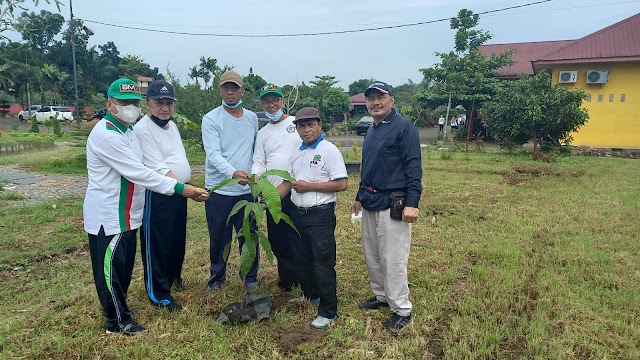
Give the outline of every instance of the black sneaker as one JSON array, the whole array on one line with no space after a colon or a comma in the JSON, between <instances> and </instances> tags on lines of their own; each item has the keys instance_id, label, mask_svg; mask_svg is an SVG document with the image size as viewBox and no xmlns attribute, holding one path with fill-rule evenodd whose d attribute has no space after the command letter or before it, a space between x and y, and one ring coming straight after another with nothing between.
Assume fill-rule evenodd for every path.
<instances>
[{"instance_id":1,"label":"black sneaker","mask_svg":"<svg viewBox=\"0 0 640 360\"><path fill-rule=\"evenodd\" d=\"M210 285L208 287L207 292L212 293L216 292L217 291L222 287L223 283L224 282L217 281Z\"/></svg>"},{"instance_id":2,"label":"black sneaker","mask_svg":"<svg viewBox=\"0 0 640 360\"><path fill-rule=\"evenodd\" d=\"M168 312L172 312L182 310L182 306L179 303L173 302L166 304L157 304L156 306L163 308L168 310Z\"/></svg>"},{"instance_id":3,"label":"black sneaker","mask_svg":"<svg viewBox=\"0 0 640 360\"><path fill-rule=\"evenodd\" d=\"M184 281L182 277L180 277L176 279L173 284L175 290L179 292L182 291L184 291L186 288Z\"/></svg>"},{"instance_id":4,"label":"black sneaker","mask_svg":"<svg viewBox=\"0 0 640 360\"><path fill-rule=\"evenodd\" d=\"M399 314L394 312L389 319L383 325L383 327L387 330L399 330L403 328L410 323L411 323L412 319L411 315L410 314L407 316L403 316Z\"/></svg>"},{"instance_id":5,"label":"black sneaker","mask_svg":"<svg viewBox=\"0 0 640 360\"><path fill-rule=\"evenodd\" d=\"M111 326L107 327L106 333L109 334L122 333L123 335L132 336L138 335L147 331L146 328L133 322L126 325L122 328L118 326Z\"/></svg>"},{"instance_id":6,"label":"black sneaker","mask_svg":"<svg viewBox=\"0 0 640 360\"><path fill-rule=\"evenodd\" d=\"M372 310L378 309L381 307L389 307L388 303L380 301L379 301L375 296L359 304L359 309Z\"/></svg>"}]
</instances>

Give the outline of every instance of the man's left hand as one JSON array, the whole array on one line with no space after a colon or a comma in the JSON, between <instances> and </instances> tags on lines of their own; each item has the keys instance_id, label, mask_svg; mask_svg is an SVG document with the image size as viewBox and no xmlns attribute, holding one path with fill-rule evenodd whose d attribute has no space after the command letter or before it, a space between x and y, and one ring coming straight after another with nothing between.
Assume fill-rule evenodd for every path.
<instances>
[{"instance_id":1,"label":"man's left hand","mask_svg":"<svg viewBox=\"0 0 640 360\"><path fill-rule=\"evenodd\" d=\"M419 209L413 207L405 206L404 211L403 209L402 220L403 222L412 223L416 221L418 217L419 213Z\"/></svg>"},{"instance_id":2,"label":"man's left hand","mask_svg":"<svg viewBox=\"0 0 640 360\"><path fill-rule=\"evenodd\" d=\"M313 191L313 184L309 182L302 180L298 180L300 181L294 181L292 185L296 192L299 193L303 193Z\"/></svg>"}]
</instances>

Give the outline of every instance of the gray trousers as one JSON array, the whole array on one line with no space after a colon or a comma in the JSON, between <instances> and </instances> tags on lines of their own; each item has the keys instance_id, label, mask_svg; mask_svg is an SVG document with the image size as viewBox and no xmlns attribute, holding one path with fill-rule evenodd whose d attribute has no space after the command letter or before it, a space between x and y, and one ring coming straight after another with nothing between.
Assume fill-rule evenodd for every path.
<instances>
[{"instance_id":1,"label":"gray trousers","mask_svg":"<svg viewBox=\"0 0 640 360\"><path fill-rule=\"evenodd\" d=\"M411 239L411 223L390 219L390 210L376 211L363 210L362 218L364 253L370 280L371 289L378 300L387 302L393 311L403 316L407 316L411 313L412 305L409 299L409 294L407 270Z\"/></svg>"}]
</instances>

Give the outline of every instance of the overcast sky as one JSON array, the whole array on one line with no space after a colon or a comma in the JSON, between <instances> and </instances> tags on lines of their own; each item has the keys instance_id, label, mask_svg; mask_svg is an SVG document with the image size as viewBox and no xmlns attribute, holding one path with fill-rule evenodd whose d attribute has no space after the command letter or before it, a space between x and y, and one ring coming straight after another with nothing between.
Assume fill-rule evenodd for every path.
<instances>
[{"instance_id":1,"label":"overcast sky","mask_svg":"<svg viewBox=\"0 0 640 360\"><path fill-rule=\"evenodd\" d=\"M228 38L186 35L172 35L117 28L97 24L85 23L96 33L90 40L90 46L114 41L122 54L138 55L164 73L167 67L183 81L187 80L188 68L198 63L201 56L217 58L220 64L232 64L239 73L246 76L250 67L266 80L280 85L312 80L315 75L333 75L340 81L339 85L346 89L352 81L362 78L374 78L397 86L409 80L420 81L422 77L418 69L430 66L439 60L433 52L452 50L454 33L447 21L410 27L348 34L299 37L250 38ZM191 0L178 1L75 0L73 10L76 18L137 27L196 33L241 34L286 34L331 31L393 25L454 17L462 7L479 12L528 3L536 0L402 0L391 1L331 0L319 1L279 0L265 1L259 0L233 1ZM490 32L494 38L488 43L501 43L577 39L640 12L640 1L618 0L554 0L543 4L481 16L479 28ZM61 9L63 16L69 17L68 0L62 0L66 6ZM55 7L40 1L40 8L57 11Z\"/></svg>"}]
</instances>

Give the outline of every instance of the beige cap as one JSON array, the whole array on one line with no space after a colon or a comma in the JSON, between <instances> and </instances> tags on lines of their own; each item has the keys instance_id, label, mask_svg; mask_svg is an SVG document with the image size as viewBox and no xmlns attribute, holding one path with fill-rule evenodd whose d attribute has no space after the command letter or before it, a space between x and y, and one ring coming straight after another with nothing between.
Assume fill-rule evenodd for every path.
<instances>
[{"instance_id":1,"label":"beige cap","mask_svg":"<svg viewBox=\"0 0 640 360\"><path fill-rule=\"evenodd\" d=\"M219 85L221 86L225 83L230 82L234 83L240 87L243 87L242 75L241 77L237 72L233 71L227 71L221 75Z\"/></svg>"}]
</instances>

